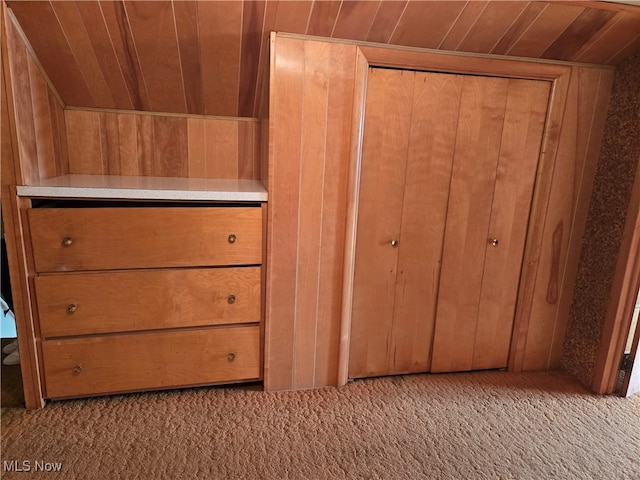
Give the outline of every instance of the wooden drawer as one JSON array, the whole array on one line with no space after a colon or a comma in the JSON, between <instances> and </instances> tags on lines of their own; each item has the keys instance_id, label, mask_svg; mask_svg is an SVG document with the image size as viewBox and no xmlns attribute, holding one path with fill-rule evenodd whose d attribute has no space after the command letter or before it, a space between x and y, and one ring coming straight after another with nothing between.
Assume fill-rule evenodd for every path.
<instances>
[{"instance_id":1,"label":"wooden drawer","mask_svg":"<svg viewBox=\"0 0 640 480\"><path fill-rule=\"evenodd\" d=\"M135 207L131 208L51 208L29 209L28 214L36 270L40 272L198 266L217 265L256 265L262 263L262 209L258 207Z\"/></svg>"},{"instance_id":2,"label":"wooden drawer","mask_svg":"<svg viewBox=\"0 0 640 480\"><path fill-rule=\"evenodd\" d=\"M259 323L261 319L261 267L226 268L155 270L146 270L119 272L78 273L44 275L35 278L36 294L42 337L49 337L159 329L180 327L240 323Z\"/></svg>"},{"instance_id":3,"label":"wooden drawer","mask_svg":"<svg viewBox=\"0 0 640 480\"><path fill-rule=\"evenodd\" d=\"M43 341L42 345L45 383L47 398L60 398L144 390L148 390L260 379L260 330L258 326L237 326L144 333L139 333Z\"/></svg>"}]
</instances>

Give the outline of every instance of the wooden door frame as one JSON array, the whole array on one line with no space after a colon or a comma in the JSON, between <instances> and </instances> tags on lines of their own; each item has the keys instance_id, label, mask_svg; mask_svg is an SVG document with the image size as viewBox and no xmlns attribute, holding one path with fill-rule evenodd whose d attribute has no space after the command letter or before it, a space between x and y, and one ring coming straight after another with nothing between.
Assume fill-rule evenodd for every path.
<instances>
[{"instance_id":1,"label":"wooden door frame","mask_svg":"<svg viewBox=\"0 0 640 480\"><path fill-rule=\"evenodd\" d=\"M594 372L592 387L593 391L600 394L611 394L616 391L619 375L619 367L631 326L633 311L640 286L640 160L639 158L627 211L621 246L618 255L616 267L610 292L607 310L604 321L599 350Z\"/></svg>"},{"instance_id":2,"label":"wooden door frame","mask_svg":"<svg viewBox=\"0 0 640 480\"><path fill-rule=\"evenodd\" d=\"M565 64L517 59L511 60L487 56L476 56L404 49L394 49L371 46L359 46L357 51L352 130L353 134L349 170L345 250L343 274L343 287L337 385L344 385L348 380L349 351L353 301L356 239L367 80L369 67L384 67L445 73L494 76L522 79L549 81L552 85L534 188L529 228L527 234L508 366L510 371L521 371L524 363L524 349L532 306L536 275L542 248L546 212L549 205L552 182L572 67Z\"/></svg>"}]
</instances>

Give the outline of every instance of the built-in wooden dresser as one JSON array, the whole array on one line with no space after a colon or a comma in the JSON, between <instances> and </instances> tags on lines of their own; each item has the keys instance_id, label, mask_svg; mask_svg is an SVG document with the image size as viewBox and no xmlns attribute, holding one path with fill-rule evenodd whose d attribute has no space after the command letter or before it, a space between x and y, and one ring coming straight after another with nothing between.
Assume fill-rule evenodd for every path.
<instances>
[{"instance_id":1,"label":"built-in wooden dresser","mask_svg":"<svg viewBox=\"0 0 640 480\"><path fill-rule=\"evenodd\" d=\"M48 180L37 186L20 187L18 194L31 200L26 215L32 250L34 326L44 397L53 399L233 382L262 380L263 295L262 268L266 193L260 182L231 180L226 181L141 177L69 176Z\"/></svg>"}]
</instances>

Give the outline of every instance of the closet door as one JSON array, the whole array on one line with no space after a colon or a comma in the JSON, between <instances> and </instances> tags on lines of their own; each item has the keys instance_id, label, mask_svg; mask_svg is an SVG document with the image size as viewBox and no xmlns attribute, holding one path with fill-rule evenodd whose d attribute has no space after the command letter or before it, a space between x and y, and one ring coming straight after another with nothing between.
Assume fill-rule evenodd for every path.
<instances>
[{"instance_id":1,"label":"closet door","mask_svg":"<svg viewBox=\"0 0 640 480\"><path fill-rule=\"evenodd\" d=\"M536 171L542 139L550 87L548 82L468 76L464 81L457 132L445 233L435 330L434 334L431 371L444 372L507 367L521 269Z\"/></svg>"},{"instance_id":2,"label":"closet door","mask_svg":"<svg viewBox=\"0 0 640 480\"><path fill-rule=\"evenodd\" d=\"M432 74L395 70L371 69L368 78L357 231L351 338L350 343L349 377L358 377L429 371L430 358L442 245L463 76Z\"/></svg>"}]
</instances>

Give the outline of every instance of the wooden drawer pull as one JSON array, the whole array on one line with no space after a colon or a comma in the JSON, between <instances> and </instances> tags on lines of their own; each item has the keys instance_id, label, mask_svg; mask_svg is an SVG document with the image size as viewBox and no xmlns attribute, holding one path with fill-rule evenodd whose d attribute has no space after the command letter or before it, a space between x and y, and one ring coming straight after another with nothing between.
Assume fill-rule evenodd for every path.
<instances>
[{"instance_id":1,"label":"wooden drawer pull","mask_svg":"<svg viewBox=\"0 0 640 480\"><path fill-rule=\"evenodd\" d=\"M82 369L82 365L80 364L78 365L77 365L73 368L72 373L75 376L79 375L81 373Z\"/></svg>"},{"instance_id":2,"label":"wooden drawer pull","mask_svg":"<svg viewBox=\"0 0 640 480\"><path fill-rule=\"evenodd\" d=\"M235 243L237 238L235 234L230 234L228 237L228 242L231 244Z\"/></svg>"},{"instance_id":3,"label":"wooden drawer pull","mask_svg":"<svg viewBox=\"0 0 640 480\"><path fill-rule=\"evenodd\" d=\"M63 248L64 247L70 247L73 243L73 238L71 237L64 237L62 241Z\"/></svg>"},{"instance_id":4,"label":"wooden drawer pull","mask_svg":"<svg viewBox=\"0 0 640 480\"><path fill-rule=\"evenodd\" d=\"M232 294L228 296L228 303L230 304L234 304L236 300L236 296Z\"/></svg>"},{"instance_id":5,"label":"wooden drawer pull","mask_svg":"<svg viewBox=\"0 0 640 480\"><path fill-rule=\"evenodd\" d=\"M231 352L232 353L229 353L227 358L228 360L228 362L233 362L235 359L235 353Z\"/></svg>"},{"instance_id":6,"label":"wooden drawer pull","mask_svg":"<svg viewBox=\"0 0 640 480\"><path fill-rule=\"evenodd\" d=\"M73 314L77 309L77 305L75 304L69 304L66 308L67 313L69 314Z\"/></svg>"}]
</instances>

